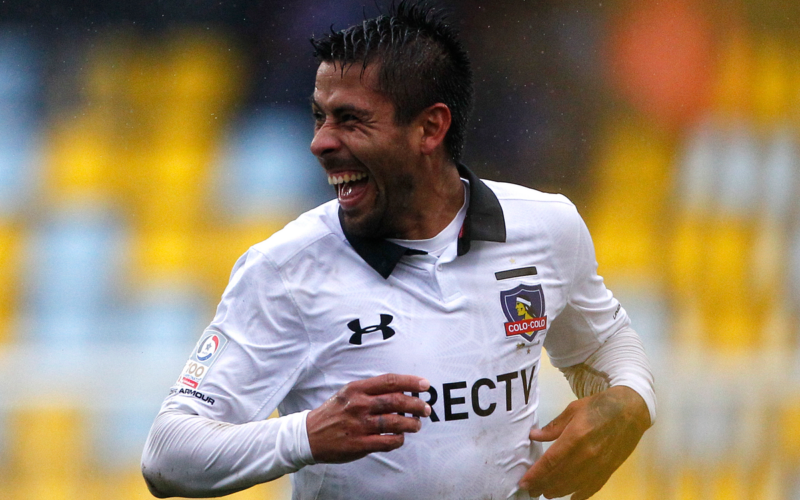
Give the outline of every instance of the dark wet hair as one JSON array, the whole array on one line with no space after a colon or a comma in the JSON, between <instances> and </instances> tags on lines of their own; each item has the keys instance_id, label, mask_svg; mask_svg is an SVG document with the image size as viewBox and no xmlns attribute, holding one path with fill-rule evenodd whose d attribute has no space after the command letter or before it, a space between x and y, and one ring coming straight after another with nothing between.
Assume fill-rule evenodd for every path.
<instances>
[{"instance_id":1,"label":"dark wet hair","mask_svg":"<svg viewBox=\"0 0 800 500\"><path fill-rule=\"evenodd\" d=\"M463 152L467 123L473 107L473 77L469 58L458 38L456 30L449 24L441 10L437 10L426 1L403 1L398 6L392 5L387 13L337 32L333 30L319 38L310 39L315 51L314 55L320 62L339 63L342 68L358 62L362 63L362 74L367 65L374 62L379 63L378 90L394 103L396 123L404 125L412 122L425 108L437 103L444 103L451 110L452 122L444 141L445 148L454 161L459 161Z\"/></svg>"}]
</instances>

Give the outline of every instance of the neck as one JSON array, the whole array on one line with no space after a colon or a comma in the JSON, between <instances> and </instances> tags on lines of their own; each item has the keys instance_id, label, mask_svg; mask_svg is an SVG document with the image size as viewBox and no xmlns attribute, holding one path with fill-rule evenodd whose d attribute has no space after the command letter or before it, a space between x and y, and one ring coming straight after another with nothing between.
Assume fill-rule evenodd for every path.
<instances>
[{"instance_id":1,"label":"neck","mask_svg":"<svg viewBox=\"0 0 800 500\"><path fill-rule=\"evenodd\" d=\"M443 161L435 162L431 161L425 168L429 175L424 185L419 186L412 204L415 208L411 211L406 230L400 238L413 240L432 238L440 232L453 220L464 203L464 188L456 167L451 161Z\"/></svg>"}]
</instances>

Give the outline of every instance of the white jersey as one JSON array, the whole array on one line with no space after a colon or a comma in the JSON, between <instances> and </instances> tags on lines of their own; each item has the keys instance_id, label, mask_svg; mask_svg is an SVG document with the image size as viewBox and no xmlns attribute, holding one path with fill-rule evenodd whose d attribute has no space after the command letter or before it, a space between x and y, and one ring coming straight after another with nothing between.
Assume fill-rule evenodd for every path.
<instances>
[{"instance_id":1,"label":"white jersey","mask_svg":"<svg viewBox=\"0 0 800 500\"><path fill-rule=\"evenodd\" d=\"M161 409L181 411L235 424L265 419L277 408L282 416L316 408L349 382L388 373L417 375L430 381L431 389L417 395L429 403L433 411L417 434L405 434L405 444L394 452L372 454L351 463L306 465L293 475L294 499L417 498L468 499L530 498L516 484L541 453L541 446L527 438L531 428L538 425L539 393L537 383L543 345L555 366L564 367L583 362L612 334L628 325L628 317L598 276L591 238L574 205L561 195L545 194L515 185L480 180L462 166L461 174L469 183L469 204L460 236L439 256L414 254L398 244L357 239L342 232L336 200L308 212L265 241L252 247L236 264L215 317Z\"/></svg>"}]
</instances>

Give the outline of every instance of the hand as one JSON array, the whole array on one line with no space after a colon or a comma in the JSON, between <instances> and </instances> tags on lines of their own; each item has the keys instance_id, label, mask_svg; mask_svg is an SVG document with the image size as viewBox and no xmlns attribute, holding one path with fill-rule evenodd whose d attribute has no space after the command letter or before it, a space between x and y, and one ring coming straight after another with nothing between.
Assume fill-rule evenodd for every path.
<instances>
[{"instance_id":1,"label":"hand","mask_svg":"<svg viewBox=\"0 0 800 500\"><path fill-rule=\"evenodd\" d=\"M559 498L573 493L571 500L584 500L590 497L602 487L611 475L633 451L645 431L650 425L650 414L642 398L632 388L617 386L597 394L570 403L565 410L544 428L531 430L530 437L533 441L555 441L550 447L525 474L519 483L520 487L529 491L532 497Z\"/></svg>"},{"instance_id":2,"label":"hand","mask_svg":"<svg viewBox=\"0 0 800 500\"><path fill-rule=\"evenodd\" d=\"M348 383L321 406L308 414L306 424L312 455L317 462L338 463L353 461L373 452L393 450L403 445L405 432L418 432L422 426L419 418L431 415L431 407L419 398L406 395L402 392L424 392L431 386L428 381L418 376L388 374ZM412 417L397 414L411 413Z\"/></svg>"}]
</instances>

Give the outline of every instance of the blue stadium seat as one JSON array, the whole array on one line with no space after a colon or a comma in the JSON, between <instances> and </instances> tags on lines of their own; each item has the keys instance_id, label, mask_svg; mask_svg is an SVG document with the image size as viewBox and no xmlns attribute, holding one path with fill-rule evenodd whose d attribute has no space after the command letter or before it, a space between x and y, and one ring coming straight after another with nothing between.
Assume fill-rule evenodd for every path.
<instances>
[{"instance_id":1,"label":"blue stadium seat","mask_svg":"<svg viewBox=\"0 0 800 500\"><path fill-rule=\"evenodd\" d=\"M19 32L6 28L0 27L0 219L12 217L20 212L23 205L28 201L37 178L39 161L37 159L41 146L39 137L40 117L39 95L41 89L39 65L39 54L29 40Z\"/></svg>"},{"instance_id":2,"label":"blue stadium seat","mask_svg":"<svg viewBox=\"0 0 800 500\"><path fill-rule=\"evenodd\" d=\"M313 126L309 112L289 109L270 109L254 113L240 121L231 134L219 169L218 187L221 205L238 218L248 220L263 220L271 218L292 218L298 213L334 197L333 191L328 185L321 168L309 150L310 143L313 136Z\"/></svg>"},{"instance_id":3,"label":"blue stadium seat","mask_svg":"<svg viewBox=\"0 0 800 500\"><path fill-rule=\"evenodd\" d=\"M123 286L127 236L121 224L101 206L72 207L58 212L39 228L33 228L26 254L27 261L23 279L28 290L23 308L29 319L30 328L27 334L31 340L43 341L57 345L66 343L101 342L117 339L124 335L127 321L120 295Z\"/></svg>"},{"instance_id":4,"label":"blue stadium seat","mask_svg":"<svg viewBox=\"0 0 800 500\"><path fill-rule=\"evenodd\" d=\"M134 307L136 319L133 325L133 342L146 348L159 349L184 346L187 352L196 341L213 316L213 311L205 297L198 292L198 288L187 282L180 283L172 282L161 285L157 284L149 286L138 293L137 301Z\"/></svg>"}]
</instances>

